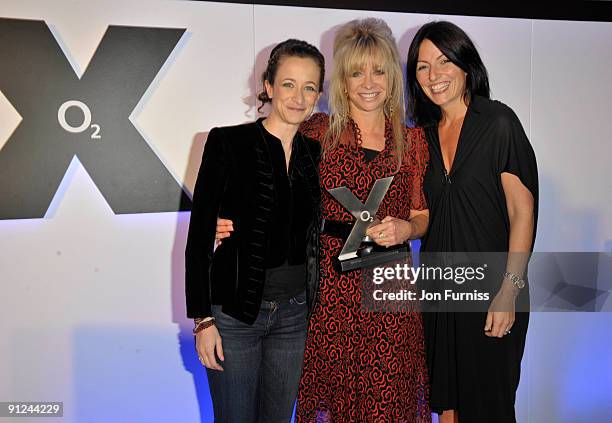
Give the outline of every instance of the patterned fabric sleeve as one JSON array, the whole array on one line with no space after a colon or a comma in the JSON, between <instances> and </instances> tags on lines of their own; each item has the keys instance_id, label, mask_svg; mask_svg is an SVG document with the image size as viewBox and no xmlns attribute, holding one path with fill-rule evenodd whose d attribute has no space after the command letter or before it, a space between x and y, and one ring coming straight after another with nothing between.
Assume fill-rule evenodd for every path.
<instances>
[{"instance_id":1,"label":"patterned fabric sleeve","mask_svg":"<svg viewBox=\"0 0 612 423\"><path fill-rule=\"evenodd\" d=\"M307 120L300 125L299 130L303 135L319 141L322 141L328 126L329 117L325 113L319 112L314 114Z\"/></svg>"},{"instance_id":2,"label":"patterned fabric sleeve","mask_svg":"<svg viewBox=\"0 0 612 423\"><path fill-rule=\"evenodd\" d=\"M421 128L407 128L407 139L411 140L409 159L413 172L411 184L410 210L423 210L428 208L423 190L423 182L425 173L429 159L429 155L428 148L423 129Z\"/></svg>"}]
</instances>

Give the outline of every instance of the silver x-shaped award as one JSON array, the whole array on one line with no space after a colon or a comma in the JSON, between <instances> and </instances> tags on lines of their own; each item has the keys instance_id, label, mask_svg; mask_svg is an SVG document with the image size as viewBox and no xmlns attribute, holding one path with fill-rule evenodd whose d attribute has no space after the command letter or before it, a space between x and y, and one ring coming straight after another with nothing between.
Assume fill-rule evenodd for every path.
<instances>
[{"instance_id":1,"label":"silver x-shaped award","mask_svg":"<svg viewBox=\"0 0 612 423\"><path fill-rule=\"evenodd\" d=\"M393 180L393 176L388 177L376 180L364 205L346 186L329 189L328 192L356 218L356 220L348 237L338 258L340 261L352 258L357 257L357 251L366 237L366 232L369 226L374 220L379 207Z\"/></svg>"}]
</instances>

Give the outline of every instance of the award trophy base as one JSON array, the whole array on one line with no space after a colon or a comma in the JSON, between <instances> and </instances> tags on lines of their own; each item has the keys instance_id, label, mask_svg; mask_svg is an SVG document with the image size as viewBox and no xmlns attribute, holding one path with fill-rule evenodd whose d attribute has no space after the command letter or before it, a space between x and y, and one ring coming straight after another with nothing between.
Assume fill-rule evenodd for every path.
<instances>
[{"instance_id":1,"label":"award trophy base","mask_svg":"<svg viewBox=\"0 0 612 423\"><path fill-rule=\"evenodd\" d=\"M336 269L341 272L349 271L362 268L369 268L381 265L405 261L409 257L411 253L409 244L401 244L387 248L371 244L363 244L359 250L348 257L343 257L342 255L334 260Z\"/></svg>"}]
</instances>

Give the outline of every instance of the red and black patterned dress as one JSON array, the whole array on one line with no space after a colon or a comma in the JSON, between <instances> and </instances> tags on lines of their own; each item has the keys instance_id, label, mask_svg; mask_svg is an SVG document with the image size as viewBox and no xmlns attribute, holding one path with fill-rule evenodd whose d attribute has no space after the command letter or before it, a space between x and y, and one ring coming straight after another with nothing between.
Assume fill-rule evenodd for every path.
<instances>
[{"instance_id":1,"label":"red and black patterned dress","mask_svg":"<svg viewBox=\"0 0 612 423\"><path fill-rule=\"evenodd\" d=\"M362 276L361 270L339 273L333 268L332 261L340 252L343 241L330 235L320 234L320 288L318 300L309 323L303 371L299 387L296 423L328 422L333 423L419 423L431 421L428 399L428 382L421 315L414 311L396 313L374 312L361 308ZM331 188L346 186L364 203L375 180L393 175L398 165L392 154L394 149L391 127L387 123L385 148L370 162L365 161L365 153L357 145L357 131L354 125L346 129L339 147L321 157L322 218L353 223L353 216L326 191ZM412 146L406 149L402 164L379 208L378 219L388 215L407 220L411 209L418 210L426 208L422 187L423 176L428 158L428 151L423 132L419 129L406 128L405 139L412 139ZM321 113L314 116L300 128L304 134L315 139L322 140L328 125L328 117Z\"/></svg>"}]
</instances>

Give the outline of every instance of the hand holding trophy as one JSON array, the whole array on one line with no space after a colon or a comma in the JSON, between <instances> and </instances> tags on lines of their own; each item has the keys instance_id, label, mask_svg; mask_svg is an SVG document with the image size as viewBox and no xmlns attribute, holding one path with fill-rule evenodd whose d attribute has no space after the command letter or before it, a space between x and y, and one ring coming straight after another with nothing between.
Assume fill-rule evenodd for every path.
<instances>
[{"instance_id":1,"label":"hand holding trophy","mask_svg":"<svg viewBox=\"0 0 612 423\"><path fill-rule=\"evenodd\" d=\"M329 189L328 192L356 218L352 228L337 259L338 268L343 272L366 267L371 267L404 259L409 255L409 244L403 243L394 246L386 247L379 246L366 232L369 227L382 223L376 217L377 211L393 180L393 176L376 180L364 205L346 186Z\"/></svg>"}]
</instances>

